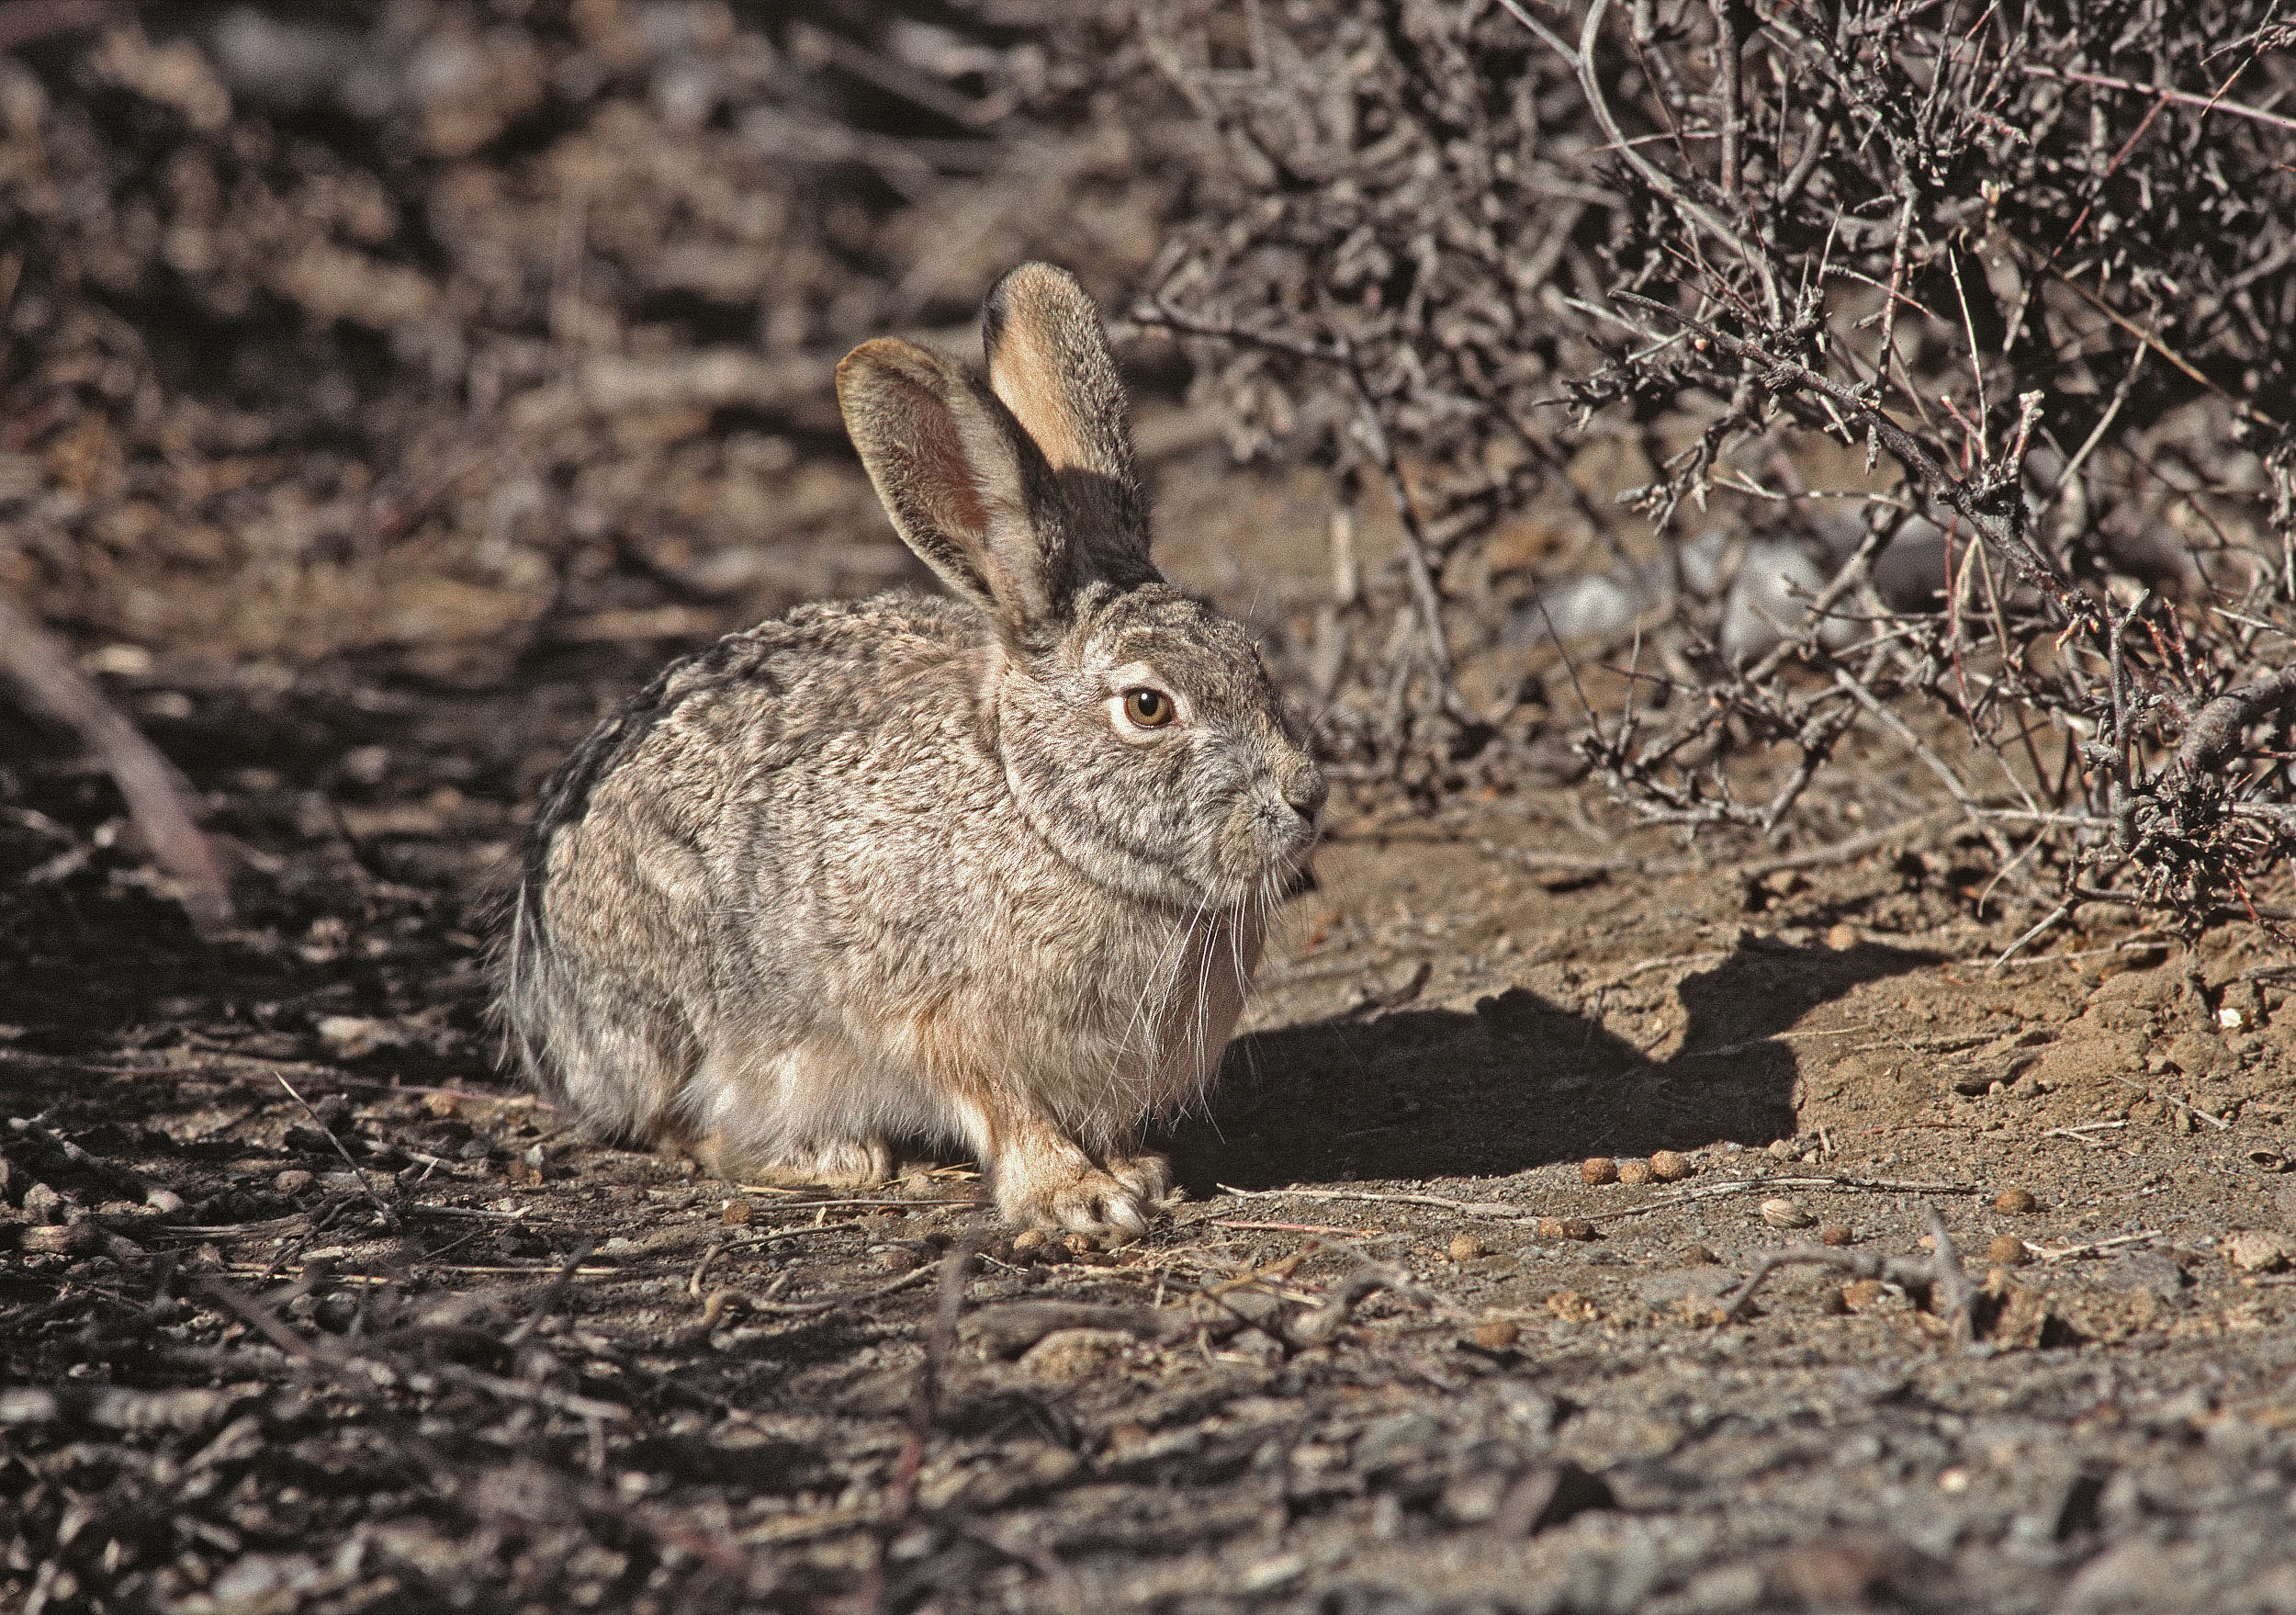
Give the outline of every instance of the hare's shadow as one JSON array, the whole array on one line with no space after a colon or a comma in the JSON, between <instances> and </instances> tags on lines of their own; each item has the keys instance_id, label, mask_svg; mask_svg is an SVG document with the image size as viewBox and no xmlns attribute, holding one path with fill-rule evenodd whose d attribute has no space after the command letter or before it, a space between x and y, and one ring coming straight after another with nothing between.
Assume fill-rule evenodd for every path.
<instances>
[{"instance_id":1,"label":"hare's shadow","mask_svg":"<svg viewBox=\"0 0 2296 1615\"><path fill-rule=\"evenodd\" d=\"M1680 1055L1657 1062L1592 1021L1516 987L1481 1001L1472 1013L1444 1010L1395 1012L1367 1021L1345 1018L1253 1033L1231 1047L1209 1117L1189 1118L1167 1140L1181 1180L1195 1193L1298 1182L1506 1175L1556 1161L1696 1147L1725 1138L1756 1144L1796 1132L1793 1096L1799 1067L1794 1049L1778 1036L1809 1011L1861 984L1938 962L1931 954L1866 943L1840 952L1756 942L1683 980L1678 992L1688 1018Z\"/></svg>"}]
</instances>

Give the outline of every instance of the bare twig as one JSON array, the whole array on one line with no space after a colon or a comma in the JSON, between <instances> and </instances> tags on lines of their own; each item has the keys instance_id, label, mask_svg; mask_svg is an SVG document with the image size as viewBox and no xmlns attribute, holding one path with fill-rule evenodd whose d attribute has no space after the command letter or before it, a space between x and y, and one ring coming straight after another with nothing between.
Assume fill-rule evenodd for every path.
<instances>
[{"instance_id":1,"label":"bare twig","mask_svg":"<svg viewBox=\"0 0 2296 1615\"><path fill-rule=\"evenodd\" d=\"M1723 1316L1732 1321L1740 1321L1761 1288L1773 1273L1789 1265L1829 1266L1858 1276L1930 1292L1931 1311L1948 1321L1957 1343L1965 1349L1973 1339L1974 1325L1969 1304L1973 1292L1953 1245L1933 1205L1927 1209L1932 1254L1925 1259L1819 1246L1797 1246L1762 1253L1747 1277L1723 1303Z\"/></svg>"},{"instance_id":2,"label":"bare twig","mask_svg":"<svg viewBox=\"0 0 2296 1615\"><path fill-rule=\"evenodd\" d=\"M2225 100L2220 96L2204 96L2161 86L2144 85L2113 76L2059 69L2040 63L2020 62L2017 70L2028 75L2140 93L2161 101L2197 107L2206 111L2220 111L2281 129L2296 130L2296 119Z\"/></svg>"}]
</instances>

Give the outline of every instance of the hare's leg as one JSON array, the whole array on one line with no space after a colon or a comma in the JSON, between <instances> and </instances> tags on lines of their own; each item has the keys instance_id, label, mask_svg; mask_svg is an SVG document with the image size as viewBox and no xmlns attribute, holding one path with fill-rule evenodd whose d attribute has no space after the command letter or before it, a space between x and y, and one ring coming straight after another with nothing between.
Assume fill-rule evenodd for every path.
<instances>
[{"instance_id":1,"label":"hare's leg","mask_svg":"<svg viewBox=\"0 0 2296 1615\"><path fill-rule=\"evenodd\" d=\"M895 1162L884 1131L866 1102L866 1091L851 1083L841 1048L807 1039L764 1059L706 1060L696 1077L690 1108L698 1113L699 1157L709 1169L731 1181L868 1188L889 1180Z\"/></svg>"},{"instance_id":2,"label":"hare's leg","mask_svg":"<svg viewBox=\"0 0 2296 1615\"><path fill-rule=\"evenodd\" d=\"M696 1152L707 1170L730 1181L773 1185L811 1185L843 1188L872 1187L889 1180L894 1160L888 1145L880 1137L844 1138L808 1145L790 1145L765 1152L731 1139L722 1132L704 1138Z\"/></svg>"}]
</instances>

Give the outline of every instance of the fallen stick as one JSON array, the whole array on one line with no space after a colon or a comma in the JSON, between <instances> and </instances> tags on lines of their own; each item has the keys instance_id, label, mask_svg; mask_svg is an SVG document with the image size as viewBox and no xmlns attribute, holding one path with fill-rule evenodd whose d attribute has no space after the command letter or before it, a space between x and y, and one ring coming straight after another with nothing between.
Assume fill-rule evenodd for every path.
<instances>
[{"instance_id":1,"label":"fallen stick","mask_svg":"<svg viewBox=\"0 0 2296 1615\"><path fill-rule=\"evenodd\" d=\"M1427 1193L1333 1190L1287 1189L1262 1191L1244 1190L1222 1183L1216 1186L1223 1192L1244 1198L1289 1198L1314 1201L1354 1201L1432 1206L1463 1214L1518 1220L1536 1220L1541 1213L1500 1203L1471 1203Z\"/></svg>"},{"instance_id":2,"label":"fallen stick","mask_svg":"<svg viewBox=\"0 0 2296 1615\"><path fill-rule=\"evenodd\" d=\"M730 1306L739 1305L758 1316L815 1316L874 1301L938 1276L941 1268L938 1264L917 1269L892 1281L857 1293L821 1301L793 1303L771 1302L732 1288L711 1293L704 1304L704 1315L713 1321Z\"/></svg>"},{"instance_id":3,"label":"fallen stick","mask_svg":"<svg viewBox=\"0 0 2296 1615\"><path fill-rule=\"evenodd\" d=\"M2096 1149L2107 1149L2112 1146L2110 1142L2087 1136L2089 1132L2124 1128L2128 1124L2124 1121L2115 1121L2045 1129L2042 1137L2065 1137Z\"/></svg>"},{"instance_id":4,"label":"fallen stick","mask_svg":"<svg viewBox=\"0 0 2296 1615\"><path fill-rule=\"evenodd\" d=\"M1380 1231L1372 1229L1296 1223L1230 1220L1212 1219L1207 1225L1233 1230L1285 1232L1316 1235L1333 1235L1360 1237L1379 1237Z\"/></svg>"},{"instance_id":5,"label":"fallen stick","mask_svg":"<svg viewBox=\"0 0 2296 1615\"><path fill-rule=\"evenodd\" d=\"M1973 1194L1982 1193L1982 1186L1950 1182L1871 1179L1842 1176L1781 1176L1731 1180L1699 1185L1638 1204L1593 1214L1589 1220L1599 1222L1735 1194L1786 1188L1810 1188L1864 1192L1888 1192Z\"/></svg>"},{"instance_id":6,"label":"fallen stick","mask_svg":"<svg viewBox=\"0 0 2296 1615\"><path fill-rule=\"evenodd\" d=\"M1983 1192L1980 1185L1950 1182L1874 1179L1841 1176L1778 1176L1706 1183L1643 1203L1592 1214L1589 1220L1603 1221L1739 1193L1785 1188L1832 1189L1854 1191L1973 1194ZM1536 1221L1548 1214L1503 1203L1467 1202L1428 1193L1297 1188L1260 1191L1244 1190L1222 1183L1216 1186L1223 1192L1245 1198L1289 1198L1313 1201L1349 1201L1430 1206L1466 1215L1516 1221Z\"/></svg>"},{"instance_id":7,"label":"fallen stick","mask_svg":"<svg viewBox=\"0 0 2296 1615\"><path fill-rule=\"evenodd\" d=\"M2148 1229L2099 1241L2060 1248L2048 1248L2027 1242L2027 1248L2042 1257L2043 1260L2052 1262L2099 1252L2159 1237L2160 1229Z\"/></svg>"},{"instance_id":8,"label":"fallen stick","mask_svg":"<svg viewBox=\"0 0 2296 1615\"><path fill-rule=\"evenodd\" d=\"M74 664L65 643L0 596L0 681L9 684L27 711L69 729L114 780L153 860L175 883L179 899L197 934L211 940L231 924L232 913L226 879L209 844L196 824L189 792L173 766Z\"/></svg>"}]
</instances>

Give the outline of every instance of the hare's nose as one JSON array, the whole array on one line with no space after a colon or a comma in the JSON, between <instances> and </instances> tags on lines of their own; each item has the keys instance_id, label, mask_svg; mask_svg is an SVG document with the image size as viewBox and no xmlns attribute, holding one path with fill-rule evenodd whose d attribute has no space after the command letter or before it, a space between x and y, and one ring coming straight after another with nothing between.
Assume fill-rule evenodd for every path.
<instances>
[{"instance_id":1,"label":"hare's nose","mask_svg":"<svg viewBox=\"0 0 2296 1615\"><path fill-rule=\"evenodd\" d=\"M1282 793L1287 803L1304 819L1312 821L1323 808L1328 796L1328 786L1324 778L1311 760L1302 755L1282 784Z\"/></svg>"}]
</instances>

